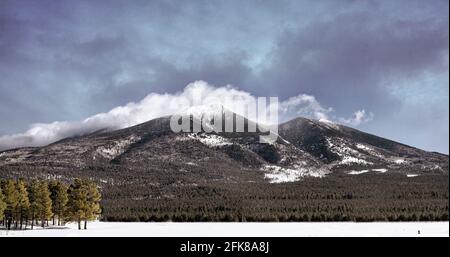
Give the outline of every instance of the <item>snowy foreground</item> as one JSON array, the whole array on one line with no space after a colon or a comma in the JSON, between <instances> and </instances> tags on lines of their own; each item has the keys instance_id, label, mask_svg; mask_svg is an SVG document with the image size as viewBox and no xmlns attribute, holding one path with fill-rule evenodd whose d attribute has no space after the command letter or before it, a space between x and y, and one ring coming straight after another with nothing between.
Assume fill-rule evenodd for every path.
<instances>
[{"instance_id":1,"label":"snowy foreground","mask_svg":"<svg viewBox=\"0 0 450 257\"><path fill-rule=\"evenodd\" d=\"M91 222L88 227L88 230L78 230L76 224L69 224L65 227L59 227L21 231L10 231L0 230L0 236L59 237L81 237L85 236L90 237L95 237L99 236L112 237L122 236L131 237L138 237L142 236L149 237L226 237L294 237L317 236L402 236L410 237L423 236L449 236L449 222L380 222L364 223L342 222L327 222L317 223L313 222L295 223L177 223L167 222L163 223L113 222Z\"/></svg>"}]
</instances>

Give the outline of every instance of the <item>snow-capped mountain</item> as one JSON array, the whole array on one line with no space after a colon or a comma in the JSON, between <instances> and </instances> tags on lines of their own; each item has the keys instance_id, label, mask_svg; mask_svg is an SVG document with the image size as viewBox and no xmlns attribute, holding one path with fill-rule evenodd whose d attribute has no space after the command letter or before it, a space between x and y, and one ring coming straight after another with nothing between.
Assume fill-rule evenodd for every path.
<instances>
[{"instance_id":1,"label":"snow-capped mountain","mask_svg":"<svg viewBox=\"0 0 450 257\"><path fill-rule=\"evenodd\" d=\"M91 134L65 139L43 147L14 149L0 152L0 167L6 174L24 176L68 176L78 174L91 175L96 171L102 171L93 175L104 181L111 180L108 170L125 172L140 173L144 176L157 176L193 181L219 180L236 183L244 181L263 181L277 183L297 181L305 177L323 177L334 172L343 172L350 176L369 172L386 173L401 173L408 176L434 172L448 173L448 156L443 154L428 152L372 135L341 125L302 118L295 119L280 125L278 140L272 144L259 143L259 133L173 133L170 128L170 117L161 117L136 126L114 131L98 131ZM209 112L219 110L213 107ZM251 121L245 120L247 126Z\"/></svg>"},{"instance_id":2,"label":"snow-capped mountain","mask_svg":"<svg viewBox=\"0 0 450 257\"><path fill-rule=\"evenodd\" d=\"M356 170L365 171L386 172L390 171L395 172L448 172L448 155L444 155L439 153L425 151L367 133L362 132L352 128L328 122L323 122L302 118L298 118L280 125L280 135L300 149L307 152L316 158L331 170L339 170L348 171L351 175L359 172Z\"/></svg>"}]
</instances>

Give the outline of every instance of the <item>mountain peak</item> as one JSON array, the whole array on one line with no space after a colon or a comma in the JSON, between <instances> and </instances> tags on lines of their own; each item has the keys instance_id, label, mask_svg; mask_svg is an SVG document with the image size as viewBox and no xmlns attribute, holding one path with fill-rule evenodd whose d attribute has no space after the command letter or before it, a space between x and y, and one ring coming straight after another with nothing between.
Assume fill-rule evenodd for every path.
<instances>
[{"instance_id":1,"label":"mountain peak","mask_svg":"<svg viewBox=\"0 0 450 257\"><path fill-rule=\"evenodd\" d=\"M199 117L205 116L209 116L222 115L225 111L226 110L222 104L214 103L216 104L208 104L192 106L187 108L183 110L176 114L183 115L191 115Z\"/></svg>"}]
</instances>

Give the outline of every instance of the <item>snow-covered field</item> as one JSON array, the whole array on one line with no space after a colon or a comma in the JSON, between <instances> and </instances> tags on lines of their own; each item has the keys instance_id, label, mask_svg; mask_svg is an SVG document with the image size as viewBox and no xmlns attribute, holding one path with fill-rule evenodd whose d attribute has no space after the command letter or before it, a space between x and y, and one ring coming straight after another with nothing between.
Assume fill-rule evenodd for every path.
<instances>
[{"instance_id":1,"label":"snow-covered field","mask_svg":"<svg viewBox=\"0 0 450 257\"><path fill-rule=\"evenodd\" d=\"M128 223L120 222L91 222L88 227L88 230L78 230L75 224L69 224L64 228L51 228L22 231L10 231L0 230L0 236L58 237L79 237L85 236L94 237L98 236L113 237L121 236L128 237L137 237L141 236L150 237L227 237L288 237L327 236L398 236L413 237L420 236L433 237L438 236L449 237L449 222L380 222L364 223L342 222L326 222L318 223L314 222L294 223L173 223L169 222L163 223L144 223L132 222Z\"/></svg>"}]
</instances>

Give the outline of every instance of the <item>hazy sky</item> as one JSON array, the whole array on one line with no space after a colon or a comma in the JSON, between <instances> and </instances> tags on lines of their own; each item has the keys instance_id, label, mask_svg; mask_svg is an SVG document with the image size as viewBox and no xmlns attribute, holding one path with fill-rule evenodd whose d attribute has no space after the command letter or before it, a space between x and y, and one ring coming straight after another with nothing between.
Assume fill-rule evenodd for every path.
<instances>
[{"instance_id":1,"label":"hazy sky","mask_svg":"<svg viewBox=\"0 0 450 257\"><path fill-rule=\"evenodd\" d=\"M290 97L301 95L311 96L334 117L351 117L355 112L364 110L365 119L358 123L347 122L359 129L424 149L449 153L449 127L449 17L447 0L363 1L170 1L50 1L0 0L0 137L25 132L33 123L49 123L55 121L77 121L131 102L138 102L151 93L161 94L182 92L189 83L202 80L218 87L230 84L242 91L257 96L278 96L285 102ZM344 118L337 121L346 122Z\"/></svg>"}]
</instances>

